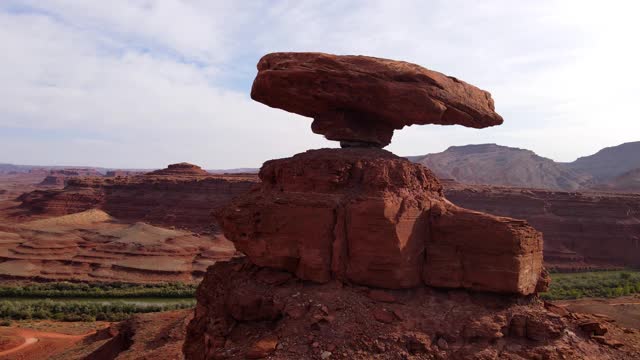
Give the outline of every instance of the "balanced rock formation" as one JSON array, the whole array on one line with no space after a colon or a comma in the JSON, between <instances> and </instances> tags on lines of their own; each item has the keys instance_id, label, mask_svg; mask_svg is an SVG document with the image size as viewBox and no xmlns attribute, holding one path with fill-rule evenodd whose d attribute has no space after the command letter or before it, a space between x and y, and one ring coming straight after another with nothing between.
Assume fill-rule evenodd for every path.
<instances>
[{"instance_id":1,"label":"balanced rock formation","mask_svg":"<svg viewBox=\"0 0 640 360\"><path fill-rule=\"evenodd\" d=\"M423 285L511 293L526 295L535 292L542 270L542 235L522 221L497 217L460 208L447 201L442 194L442 186L428 169L380 149L354 148L314 150L286 159L268 161L260 171L261 187L237 198L217 215L226 236L255 264L290 271L300 278L324 283L334 278L359 284L387 288L408 288Z\"/></svg>"},{"instance_id":2,"label":"balanced rock formation","mask_svg":"<svg viewBox=\"0 0 640 360\"><path fill-rule=\"evenodd\" d=\"M394 130L415 124L462 125L475 128L482 128L501 124L503 120L494 110L494 103L489 93L455 78L406 62L363 56L342 56L320 53L273 53L265 56L258 62L258 72L251 91L251 98L267 105L313 118L312 131L324 135L327 139L341 141L342 146L365 145L384 147L390 143Z\"/></svg>"},{"instance_id":3,"label":"balanced rock formation","mask_svg":"<svg viewBox=\"0 0 640 360\"><path fill-rule=\"evenodd\" d=\"M523 221L462 209L448 202L434 173L422 166L378 148L389 144L394 129L414 124L459 124L478 128L502 123L489 94L456 79L407 63L366 57L303 53L278 53L261 58L251 96L262 103L315 118L311 129L341 143L343 149L311 150L289 158L267 161L260 170L261 184L215 213L225 235L247 258L210 266L198 290L194 319L190 322L183 350L187 359L301 358L380 359L476 358L497 359L506 343L517 344L526 338L571 349L564 330L576 327L548 313L532 294L546 289L549 280L542 266L543 235ZM514 351L509 358L544 357L543 350L532 353ZM433 288L453 289L452 301L445 301ZM470 300L468 289L488 294L487 298ZM594 351L581 348L581 354L598 353L596 344ZM499 341L509 334L513 339ZM395 306L396 295L402 298Z\"/></svg>"},{"instance_id":4,"label":"balanced rock formation","mask_svg":"<svg viewBox=\"0 0 640 360\"><path fill-rule=\"evenodd\" d=\"M394 129L413 124L458 124L480 128L500 124L502 119L495 111L490 94L456 79L409 63L359 56L339 56L317 53L277 53L264 56L258 64L258 72L252 88L252 98L268 105L314 117L313 131L320 129L330 139L341 141L342 146L356 149L314 150L290 158L266 162L260 171L261 187L238 198L217 215L226 236L257 265L290 271L300 278L323 283L332 279L385 288L406 288L427 285L529 295L546 286L542 271L542 236L525 222L464 210L453 205L444 198L441 185L429 170L383 150L369 148L388 144Z\"/></svg>"}]
</instances>

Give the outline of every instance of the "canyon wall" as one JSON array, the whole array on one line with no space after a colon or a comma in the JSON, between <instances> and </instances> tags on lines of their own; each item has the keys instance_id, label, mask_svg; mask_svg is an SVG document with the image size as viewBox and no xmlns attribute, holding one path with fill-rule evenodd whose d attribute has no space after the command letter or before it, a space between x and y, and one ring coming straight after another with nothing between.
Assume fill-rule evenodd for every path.
<instances>
[{"instance_id":1,"label":"canyon wall","mask_svg":"<svg viewBox=\"0 0 640 360\"><path fill-rule=\"evenodd\" d=\"M19 199L22 203L21 207L32 214L63 215L79 212L94 208L102 209L114 217L126 221L142 221L161 226L173 226L198 231L213 230L215 221L211 213L228 202L233 198L248 191L257 181L257 176L240 174L228 175L194 174L190 172L181 174L174 171L124 177L89 177L69 179L65 189L47 190L38 190L23 194Z\"/></svg>"}]
</instances>

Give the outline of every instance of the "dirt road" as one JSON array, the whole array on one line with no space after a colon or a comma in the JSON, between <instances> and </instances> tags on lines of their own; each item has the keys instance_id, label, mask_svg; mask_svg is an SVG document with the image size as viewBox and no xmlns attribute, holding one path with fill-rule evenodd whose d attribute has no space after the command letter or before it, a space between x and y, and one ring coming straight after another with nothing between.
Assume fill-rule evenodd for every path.
<instances>
[{"instance_id":1,"label":"dirt road","mask_svg":"<svg viewBox=\"0 0 640 360\"><path fill-rule=\"evenodd\" d=\"M0 349L0 359L5 360L48 359L48 357L57 353L63 351L84 338L95 333L95 331L79 335L72 335L50 332L44 332L31 329L12 327L8 327L0 329L0 337L18 337L23 339L23 342L16 346L6 349Z\"/></svg>"}]
</instances>

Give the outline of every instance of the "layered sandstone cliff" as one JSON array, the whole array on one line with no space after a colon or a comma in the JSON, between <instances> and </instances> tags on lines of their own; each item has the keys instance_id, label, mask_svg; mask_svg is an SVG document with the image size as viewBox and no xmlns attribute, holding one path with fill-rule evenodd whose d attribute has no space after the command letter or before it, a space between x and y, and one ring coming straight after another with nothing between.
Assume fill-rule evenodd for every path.
<instances>
[{"instance_id":1,"label":"layered sandstone cliff","mask_svg":"<svg viewBox=\"0 0 640 360\"><path fill-rule=\"evenodd\" d=\"M95 281L104 282L117 281L146 283L175 281L180 282L198 282L208 267L218 261L226 261L236 254L233 244L218 234L205 234L159 227L140 222L131 225L100 210L93 209L73 214L17 223L6 223L0 217L0 278L43 280Z\"/></svg>"},{"instance_id":2,"label":"layered sandstone cliff","mask_svg":"<svg viewBox=\"0 0 640 360\"><path fill-rule=\"evenodd\" d=\"M127 221L142 221L162 226L172 226L191 229L196 231L211 230L215 223L211 212L228 203L232 198L249 190L257 180L256 175L212 175L196 166L184 163L170 166L166 169L142 175L118 177L87 177L68 179L66 188L59 190L39 190L24 194L20 198L22 208L36 214L61 215L74 213L96 208L102 209L114 217Z\"/></svg>"},{"instance_id":3,"label":"layered sandstone cliff","mask_svg":"<svg viewBox=\"0 0 640 360\"><path fill-rule=\"evenodd\" d=\"M47 175L42 181L39 185L48 186L52 186L61 187L65 185L69 179L80 177L89 176L103 176L100 172L95 169L91 168L71 168L69 169L60 169L50 170Z\"/></svg>"}]
</instances>

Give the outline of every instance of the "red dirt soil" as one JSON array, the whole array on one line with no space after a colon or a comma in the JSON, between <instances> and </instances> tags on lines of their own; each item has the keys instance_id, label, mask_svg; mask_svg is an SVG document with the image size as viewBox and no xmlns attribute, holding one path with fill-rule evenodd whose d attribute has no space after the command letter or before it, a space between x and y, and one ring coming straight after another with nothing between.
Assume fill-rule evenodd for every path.
<instances>
[{"instance_id":1,"label":"red dirt soil","mask_svg":"<svg viewBox=\"0 0 640 360\"><path fill-rule=\"evenodd\" d=\"M575 312L604 315L613 320L618 324L627 328L635 329L636 333L640 334L640 295L635 295L609 299L591 298L585 298L577 300L572 300L554 301L554 304L564 307L569 310Z\"/></svg>"},{"instance_id":2,"label":"red dirt soil","mask_svg":"<svg viewBox=\"0 0 640 360\"><path fill-rule=\"evenodd\" d=\"M73 335L51 332L46 332L29 329L14 327L8 327L6 328L0 328L0 338L8 337L13 338L20 338L19 342L10 347L5 346L0 353L0 358L7 360L24 360L47 359L54 355L66 350L81 340L95 333L96 331L80 335Z\"/></svg>"},{"instance_id":3,"label":"red dirt soil","mask_svg":"<svg viewBox=\"0 0 640 360\"><path fill-rule=\"evenodd\" d=\"M182 346L186 332L186 327L193 314L193 310L179 310L167 312L136 315L128 320L114 324L109 328L99 331L93 336L86 337L81 341L51 359L53 360L140 360L144 359L163 360L176 360L183 359Z\"/></svg>"}]
</instances>

